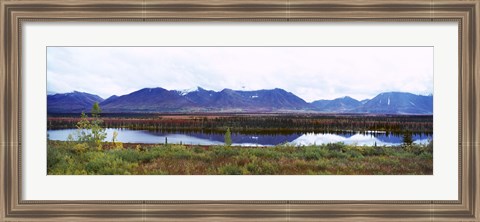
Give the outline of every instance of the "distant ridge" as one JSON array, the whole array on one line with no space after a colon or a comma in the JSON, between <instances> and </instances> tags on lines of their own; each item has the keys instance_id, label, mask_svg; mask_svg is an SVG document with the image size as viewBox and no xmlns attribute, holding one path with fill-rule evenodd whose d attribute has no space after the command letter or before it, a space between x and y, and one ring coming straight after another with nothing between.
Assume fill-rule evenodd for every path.
<instances>
[{"instance_id":1,"label":"distant ridge","mask_svg":"<svg viewBox=\"0 0 480 222\"><path fill-rule=\"evenodd\" d=\"M366 113L383 113L406 114L433 114L433 96L427 96L415 95L410 93L400 92L388 92L386 93L382 93L378 95L361 106L356 109L355 112Z\"/></svg>"},{"instance_id":2,"label":"distant ridge","mask_svg":"<svg viewBox=\"0 0 480 222\"><path fill-rule=\"evenodd\" d=\"M92 94L81 92L74 91L70 93L58 93L51 95L47 95L47 113L78 113L83 111L87 112L91 110L92 106L95 102L99 102L105 101L101 97Z\"/></svg>"},{"instance_id":3,"label":"distant ridge","mask_svg":"<svg viewBox=\"0 0 480 222\"><path fill-rule=\"evenodd\" d=\"M207 90L200 87L189 90L168 90L158 87L156 88L145 88L125 95L109 97L105 100L96 95L77 91L70 93L47 95L47 107L49 113L79 113L83 111L88 112L95 101L99 102L103 113L150 113L169 112L173 113L216 112L257 112L261 113L275 112L298 113L304 112L321 113L359 113L382 114L433 114L433 95L425 96L404 92L389 92L381 93L373 98L359 101L347 96L330 100L319 100L309 103L292 93L278 88L249 91L226 89L219 91Z\"/></svg>"},{"instance_id":4,"label":"distant ridge","mask_svg":"<svg viewBox=\"0 0 480 222\"><path fill-rule=\"evenodd\" d=\"M332 100L320 100L312 102L313 107L314 106L316 110L327 112L348 112L353 110L357 108L363 104L359 101L347 96L343 97Z\"/></svg>"}]
</instances>

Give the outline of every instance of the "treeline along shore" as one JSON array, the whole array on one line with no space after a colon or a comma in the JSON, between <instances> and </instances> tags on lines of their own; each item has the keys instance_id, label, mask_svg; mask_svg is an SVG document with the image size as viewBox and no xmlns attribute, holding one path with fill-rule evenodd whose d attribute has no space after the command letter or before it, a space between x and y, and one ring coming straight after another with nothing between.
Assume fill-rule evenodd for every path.
<instances>
[{"instance_id":1,"label":"treeline along shore","mask_svg":"<svg viewBox=\"0 0 480 222\"><path fill-rule=\"evenodd\" d=\"M343 114L339 115L319 114L286 114L282 113L258 114L236 114L221 113L217 114L102 114L103 128L119 128L145 130L174 131L196 131L218 133L224 133L228 127L234 132L245 133L276 133L274 134L301 132L334 132L357 131L379 131L396 134L411 133L419 133L432 134L433 130L433 115L389 115ZM80 118L78 114L49 114L47 121L47 125L48 129L61 129L76 128L76 125Z\"/></svg>"}]
</instances>

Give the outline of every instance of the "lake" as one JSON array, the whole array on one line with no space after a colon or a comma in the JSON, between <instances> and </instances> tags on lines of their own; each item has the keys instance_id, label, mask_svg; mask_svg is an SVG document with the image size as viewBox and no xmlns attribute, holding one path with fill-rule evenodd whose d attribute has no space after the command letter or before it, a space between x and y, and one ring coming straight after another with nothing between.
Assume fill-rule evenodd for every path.
<instances>
[{"instance_id":1,"label":"lake","mask_svg":"<svg viewBox=\"0 0 480 222\"><path fill-rule=\"evenodd\" d=\"M314 144L318 145L322 144L342 142L346 144L369 145L390 146L403 144L403 139L402 135L388 134L384 132L356 132L334 133L296 133L284 135L284 134L273 135L269 134L242 134L232 132L231 136L233 145L240 146L271 146L286 143L294 145L310 145ZM114 130L118 132L117 141L127 143L164 143L166 138L172 144L213 145L220 145L224 144L224 134L212 134L192 132L190 133L169 133L144 130L137 130L106 128L107 136L106 141L111 141ZM66 141L70 133L74 136L77 129L57 129L47 131L50 140L57 140ZM415 134L411 136L414 143L425 144L432 140L432 135L424 134Z\"/></svg>"}]
</instances>

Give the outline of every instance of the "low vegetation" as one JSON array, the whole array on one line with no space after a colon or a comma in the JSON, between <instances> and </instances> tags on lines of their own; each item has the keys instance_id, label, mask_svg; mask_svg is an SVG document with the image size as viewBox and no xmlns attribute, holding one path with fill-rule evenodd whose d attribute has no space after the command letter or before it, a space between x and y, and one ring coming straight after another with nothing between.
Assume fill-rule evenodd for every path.
<instances>
[{"instance_id":1,"label":"low vegetation","mask_svg":"<svg viewBox=\"0 0 480 222\"><path fill-rule=\"evenodd\" d=\"M340 143L306 146L299 146L281 145L270 147L203 146L192 146L173 144L123 144L119 142L104 142L101 149L86 143L62 141L48 141L48 175L128 175L132 174L143 175L149 174L158 175L378 175L429 175L433 173L432 143L425 145L419 145L415 144L391 147L379 146L363 146L347 145Z\"/></svg>"}]
</instances>

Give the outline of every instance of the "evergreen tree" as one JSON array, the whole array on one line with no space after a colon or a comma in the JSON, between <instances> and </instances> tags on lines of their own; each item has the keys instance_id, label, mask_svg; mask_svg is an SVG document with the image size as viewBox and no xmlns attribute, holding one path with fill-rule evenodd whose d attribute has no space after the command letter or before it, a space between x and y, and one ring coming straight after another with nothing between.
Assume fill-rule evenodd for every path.
<instances>
[{"instance_id":1,"label":"evergreen tree","mask_svg":"<svg viewBox=\"0 0 480 222\"><path fill-rule=\"evenodd\" d=\"M225 145L227 146L231 146L232 144L231 135L230 128L227 128L227 130L224 137L225 139Z\"/></svg>"},{"instance_id":2,"label":"evergreen tree","mask_svg":"<svg viewBox=\"0 0 480 222\"><path fill-rule=\"evenodd\" d=\"M101 110L98 103L95 103L93 106L91 111L92 115L92 119L89 119L87 115L83 112L82 112L80 121L77 124L77 140L80 142L85 142L89 143L93 146L94 145L98 149L102 148L101 142L104 141L107 135L106 130L100 125L104 122L99 118L100 116Z\"/></svg>"},{"instance_id":3,"label":"evergreen tree","mask_svg":"<svg viewBox=\"0 0 480 222\"><path fill-rule=\"evenodd\" d=\"M92 107L91 111L92 117L99 117L99 116L101 112L100 106L99 106L98 102L95 102Z\"/></svg>"},{"instance_id":4,"label":"evergreen tree","mask_svg":"<svg viewBox=\"0 0 480 222\"><path fill-rule=\"evenodd\" d=\"M403 136L403 141L404 145L408 146L413 144L412 134L410 133L405 133Z\"/></svg>"}]
</instances>

